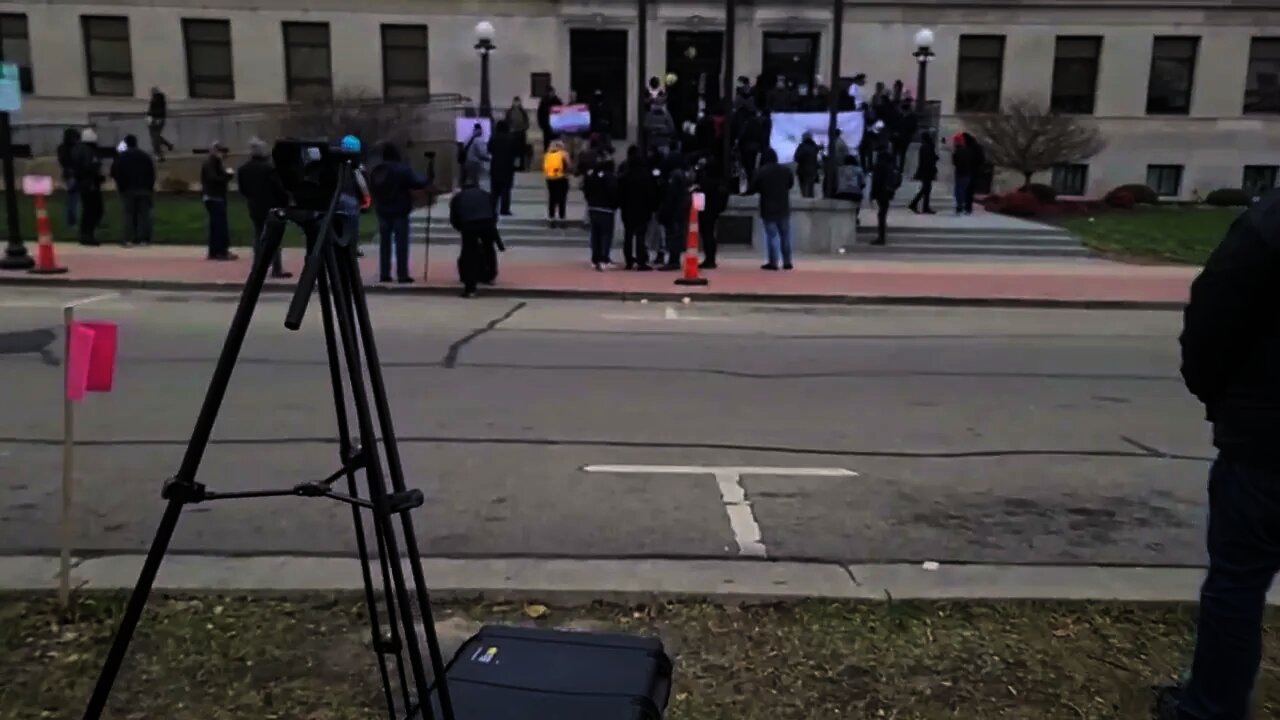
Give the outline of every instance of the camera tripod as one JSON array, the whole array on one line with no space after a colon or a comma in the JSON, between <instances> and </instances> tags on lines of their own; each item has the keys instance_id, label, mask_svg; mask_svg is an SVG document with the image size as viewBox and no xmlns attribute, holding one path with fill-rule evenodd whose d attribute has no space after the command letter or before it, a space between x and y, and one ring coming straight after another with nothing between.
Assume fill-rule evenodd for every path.
<instances>
[{"instance_id":1,"label":"camera tripod","mask_svg":"<svg viewBox=\"0 0 1280 720\"><path fill-rule=\"evenodd\" d=\"M355 247L334 233L335 212L341 190L352 172L350 161L343 161L338 173L338 182L326 212L289 208L272 210L178 472L163 485L162 497L168 502L83 717L87 720L100 719L184 506L216 500L282 497L326 498L350 504L362 571L364 598L389 719L455 720L410 511L423 505L423 493L406 487ZM326 478L282 489L218 492L195 479L274 256L290 222L301 227L307 238L308 254L285 319L287 329L298 331L313 291L318 289L339 441L340 468ZM368 510L372 517L380 577L376 588L363 517ZM423 660L412 605L416 601L426 639L428 658ZM380 588L386 609L387 631L383 631L377 595ZM349 427L347 387L355 415L355 437ZM368 496L362 498L356 473L363 470ZM402 546L412 579L412 597L401 558ZM333 489L345 477L346 493ZM377 444L380 432L386 469ZM399 516L399 536L392 520Z\"/></svg>"}]
</instances>

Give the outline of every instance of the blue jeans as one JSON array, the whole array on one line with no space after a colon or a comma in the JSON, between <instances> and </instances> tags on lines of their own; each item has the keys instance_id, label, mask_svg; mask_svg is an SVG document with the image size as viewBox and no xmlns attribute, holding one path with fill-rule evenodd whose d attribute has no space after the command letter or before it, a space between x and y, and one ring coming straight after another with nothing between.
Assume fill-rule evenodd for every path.
<instances>
[{"instance_id":1,"label":"blue jeans","mask_svg":"<svg viewBox=\"0 0 1280 720\"><path fill-rule=\"evenodd\" d=\"M395 264L398 278L402 280L410 278L409 257L409 239L410 223L408 214L398 216L379 216L380 249L379 260L380 276L384 281L391 279L392 254L394 248Z\"/></svg>"},{"instance_id":2,"label":"blue jeans","mask_svg":"<svg viewBox=\"0 0 1280 720\"><path fill-rule=\"evenodd\" d=\"M968 176L956 176L954 179L954 191L953 193L957 212L971 211L972 208L970 204L968 193L972 178Z\"/></svg>"},{"instance_id":3,"label":"blue jeans","mask_svg":"<svg viewBox=\"0 0 1280 720\"><path fill-rule=\"evenodd\" d=\"M73 188L69 188L66 192L65 201L65 220L68 227L75 229L78 225L78 216L77 212L79 203L79 191Z\"/></svg>"},{"instance_id":4,"label":"blue jeans","mask_svg":"<svg viewBox=\"0 0 1280 720\"><path fill-rule=\"evenodd\" d=\"M591 262L601 264L610 262L610 257L615 221L615 216L612 211L590 210L589 214L590 224Z\"/></svg>"},{"instance_id":5,"label":"blue jeans","mask_svg":"<svg viewBox=\"0 0 1280 720\"><path fill-rule=\"evenodd\" d=\"M1211 469L1209 484L1208 573L1201 590L1197 636L1191 674L1180 709L1183 717L1198 720L1243 720L1247 715L1251 695L1262 657L1262 633L1266 595L1280 567L1280 468L1263 466L1221 453Z\"/></svg>"},{"instance_id":6,"label":"blue jeans","mask_svg":"<svg viewBox=\"0 0 1280 720\"><path fill-rule=\"evenodd\" d=\"M790 221L788 216L776 221L763 220L763 231L766 249L767 263L777 266L780 254L782 263L789 266L792 262L792 250Z\"/></svg>"},{"instance_id":7,"label":"blue jeans","mask_svg":"<svg viewBox=\"0 0 1280 720\"><path fill-rule=\"evenodd\" d=\"M228 254L230 243L226 201L221 199L205 199L204 203L208 216L208 258L219 258Z\"/></svg>"}]
</instances>

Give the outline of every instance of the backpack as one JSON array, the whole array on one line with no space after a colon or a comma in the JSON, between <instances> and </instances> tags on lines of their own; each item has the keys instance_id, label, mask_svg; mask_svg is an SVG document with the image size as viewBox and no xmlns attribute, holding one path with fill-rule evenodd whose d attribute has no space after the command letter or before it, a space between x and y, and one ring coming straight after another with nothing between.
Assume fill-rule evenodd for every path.
<instances>
[{"instance_id":1,"label":"backpack","mask_svg":"<svg viewBox=\"0 0 1280 720\"><path fill-rule=\"evenodd\" d=\"M562 179L565 175L565 165L563 153L558 151L544 153L543 168L544 176L548 179Z\"/></svg>"}]
</instances>

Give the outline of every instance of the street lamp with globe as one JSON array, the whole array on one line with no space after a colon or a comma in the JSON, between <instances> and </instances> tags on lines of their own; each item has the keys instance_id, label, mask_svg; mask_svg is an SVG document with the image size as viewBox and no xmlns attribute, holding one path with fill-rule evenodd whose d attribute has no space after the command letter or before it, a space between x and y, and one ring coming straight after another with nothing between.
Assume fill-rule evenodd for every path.
<instances>
[{"instance_id":1,"label":"street lamp with globe","mask_svg":"<svg viewBox=\"0 0 1280 720\"><path fill-rule=\"evenodd\" d=\"M935 57L932 47L935 39L933 32L927 28L922 28L914 36L916 49L913 55L918 64L916 108L923 120L920 128L928 130L931 122L931 113L927 112L927 66Z\"/></svg>"},{"instance_id":2,"label":"street lamp with globe","mask_svg":"<svg viewBox=\"0 0 1280 720\"><path fill-rule=\"evenodd\" d=\"M493 113L492 108L490 90L490 73L489 66L490 54L497 48L493 41L495 33L494 25L487 21L481 21L474 27L477 41L474 47L481 59L481 82L478 115L483 118L491 118Z\"/></svg>"}]
</instances>

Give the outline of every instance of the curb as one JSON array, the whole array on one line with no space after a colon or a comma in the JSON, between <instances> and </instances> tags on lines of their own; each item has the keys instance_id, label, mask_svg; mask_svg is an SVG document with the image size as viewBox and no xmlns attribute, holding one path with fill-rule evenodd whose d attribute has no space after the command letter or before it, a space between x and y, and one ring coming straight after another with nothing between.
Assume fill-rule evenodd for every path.
<instances>
[{"instance_id":1,"label":"curb","mask_svg":"<svg viewBox=\"0 0 1280 720\"><path fill-rule=\"evenodd\" d=\"M802 294L737 293L719 293L712 291L690 295L701 302L846 306L890 306L1110 310L1181 310L1186 306L1184 301L975 297ZM159 291L239 292L244 284L239 281L186 281L164 280L48 278L17 279L0 275L0 286L14 286ZM659 301L686 295L683 291L656 292L521 288L488 288L480 297L523 299L574 299L636 301L643 299ZM389 287L373 284L365 287L366 294L373 295L457 296L457 288L433 286ZM267 283L263 293L292 293L295 286L281 283Z\"/></svg>"},{"instance_id":2,"label":"curb","mask_svg":"<svg viewBox=\"0 0 1280 720\"><path fill-rule=\"evenodd\" d=\"M494 558L460 559L431 557L422 560L435 599L479 599L502 601L533 598L567 606L603 601L630 603L666 599L697 599L726 604L758 603L815 599L867 601L918 600L1046 600L1148 602L1195 602L1204 570L1197 568L1009 565L853 564L739 560L633 560ZM155 588L173 592L290 592L351 591L361 588L358 558L278 556L227 557L174 554L164 561ZM71 585L85 591L107 591L131 588L143 561L143 555L114 555L74 559ZM0 591L48 591L57 587L58 558L50 556L0 556ZM1270 594L1268 603L1280 606L1280 588Z\"/></svg>"}]
</instances>

